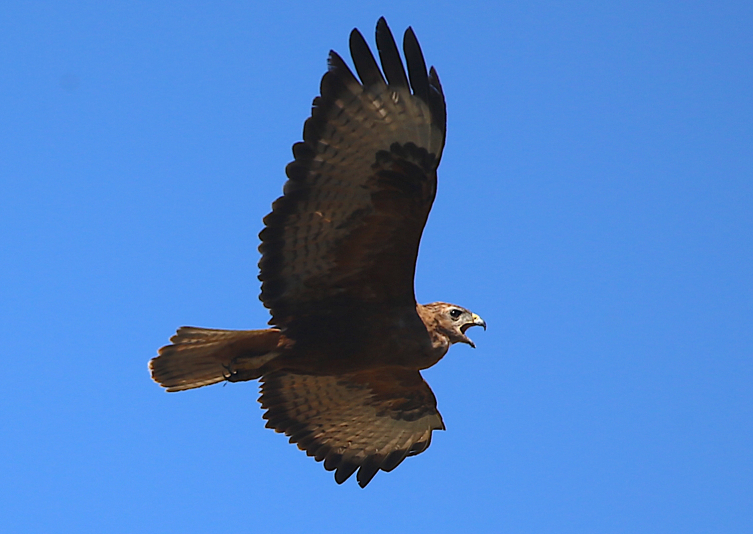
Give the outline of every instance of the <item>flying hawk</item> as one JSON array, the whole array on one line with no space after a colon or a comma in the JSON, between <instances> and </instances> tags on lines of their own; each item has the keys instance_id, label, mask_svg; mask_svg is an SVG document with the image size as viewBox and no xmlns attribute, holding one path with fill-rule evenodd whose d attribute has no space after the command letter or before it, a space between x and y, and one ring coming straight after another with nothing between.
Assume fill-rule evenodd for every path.
<instances>
[{"instance_id":1,"label":"flying hawk","mask_svg":"<svg viewBox=\"0 0 753 534\"><path fill-rule=\"evenodd\" d=\"M262 379L260 400L268 427L285 434L301 449L335 473L336 483L342 483L356 471L359 485L364 488L379 470L391 471L407 457L426 451L434 430L445 429L433 394L419 372L436 364L455 342L475 346L465 333L470 326L487 326L479 316L461 307L446 303L417 304L414 294L414 275L420 238L436 193L438 166L445 141L446 111L443 92L434 67L428 73L419 44L411 28L403 34L407 74L388 24L382 17L376 25L376 40L381 69L360 32L354 29L350 35L350 49L358 79L334 50L329 53L328 70L321 80L321 95L314 99L311 117L305 122L302 141L293 146L294 160L287 167L284 194L273 203L260 236L261 301L271 311L270 329L237 331L181 327L149 365L152 378L171 393L217 383Z\"/></svg>"}]
</instances>

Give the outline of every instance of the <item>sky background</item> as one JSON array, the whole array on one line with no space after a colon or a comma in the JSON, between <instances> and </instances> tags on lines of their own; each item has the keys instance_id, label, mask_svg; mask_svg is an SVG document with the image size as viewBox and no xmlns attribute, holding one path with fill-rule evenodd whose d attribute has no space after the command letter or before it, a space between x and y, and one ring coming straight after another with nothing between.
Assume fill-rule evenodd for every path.
<instances>
[{"instance_id":1,"label":"sky background","mask_svg":"<svg viewBox=\"0 0 753 534\"><path fill-rule=\"evenodd\" d=\"M0 393L0 532L258 532L753 533L753 4L749 2L455 2L145 2L122 2L4 2L0 10L0 326L3 378ZM481 314L490 328L471 331L478 348L455 346L440 364L426 372L447 427L426 451L360 489L353 479L338 487L331 474L263 425L256 383L231 384L169 395L149 379L147 362L180 325L260 329L269 317L259 300L257 234L285 179L284 170L318 89L329 48L347 54L348 33L358 26L372 45L375 22L383 14L397 36L412 24L428 60L439 72L448 102L448 132L437 197L422 242L415 285L419 302L446 300Z\"/></svg>"}]
</instances>

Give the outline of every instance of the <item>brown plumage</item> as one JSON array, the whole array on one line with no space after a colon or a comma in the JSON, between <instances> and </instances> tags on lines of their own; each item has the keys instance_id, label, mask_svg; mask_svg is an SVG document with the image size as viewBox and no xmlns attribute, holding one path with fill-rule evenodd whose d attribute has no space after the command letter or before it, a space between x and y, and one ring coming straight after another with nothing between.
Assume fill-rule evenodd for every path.
<instances>
[{"instance_id":1,"label":"brown plumage","mask_svg":"<svg viewBox=\"0 0 753 534\"><path fill-rule=\"evenodd\" d=\"M405 457L421 453L429 446L433 430L445 429L434 396L419 371L438 363L453 342L474 344L464 333L471 325L487 327L481 318L465 309L448 303L416 304L413 286L419 241L436 193L436 171L445 141L446 111L441 85L433 67L428 73L412 28L404 33L407 75L391 32L383 18L377 24L376 38L382 70L358 30L351 32L350 47L358 79L335 52L330 52L328 70L303 131L303 141L293 146L294 161L288 165L284 195L275 201L261 233L260 259L261 300L271 313L270 330L232 331L182 327L150 363L152 378L171 392L227 381L262 380L260 400L268 427L282 433L334 473L339 484L356 471L358 482L363 488L379 470L392 471Z\"/></svg>"}]
</instances>

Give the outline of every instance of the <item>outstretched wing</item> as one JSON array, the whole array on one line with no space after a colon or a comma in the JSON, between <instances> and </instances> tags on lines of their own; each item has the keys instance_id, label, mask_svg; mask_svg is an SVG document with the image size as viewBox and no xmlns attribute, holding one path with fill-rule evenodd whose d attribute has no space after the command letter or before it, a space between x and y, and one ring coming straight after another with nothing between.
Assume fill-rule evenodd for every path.
<instances>
[{"instance_id":1,"label":"outstretched wing","mask_svg":"<svg viewBox=\"0 0 753 534\"><path fill-rule=\"evenodd\" d=\"M419 241L436 192L436 171L444 144L446 119L444 96L434 68L427 74L423 54L410 27L403 38L408 70L407 76L392 34L383 18L377 24L376 38L384 77L360 32L352 31L349 46L360 82L336 53L330 51L328 71L321 81L321 95L314 100L311 117L304 124L303 141L292 146L295 160L288 165L284 195L273 204L273 210L265 219L266 228L260 233L262 257L260 263L261 299L273 314L270 323L287 329L294 338L294 321L326 310L333 322L357 305L415 306L413 283Z\"/></svg>"},{"instance_id":2,"label":"outstretched wing","mask_svg":"<svg viewBox=\"0 0 753 534\"><path fill-rule=\"evenodd\" d=\"M433 393L418 371L395 368L389 368L366 372L335 376L304 375L280 371L262 377L262 394L259 400L266 411L267 427L290 436L290 441L318 461L324 461L325 470L335 471L335 482L342 483L358 469L357 479L360 486L364 488L379 470L390 471L396 467L408 456L419 454L429 447L433 430L445 429Z\"/></svg>"}]
</instances>

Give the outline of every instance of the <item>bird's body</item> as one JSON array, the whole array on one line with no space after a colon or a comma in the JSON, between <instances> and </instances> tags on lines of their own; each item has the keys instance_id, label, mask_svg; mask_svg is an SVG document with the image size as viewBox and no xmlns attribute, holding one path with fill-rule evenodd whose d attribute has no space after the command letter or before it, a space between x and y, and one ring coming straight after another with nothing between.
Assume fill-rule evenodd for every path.
<instances>
[{"instance_id":1,"label":"bird's body","mask_svg":"<svg viewBox=\"0 0 753 534\"><path fill-rule=\"evenodd\" d=\"M262 302L272 312L271 329L236 331L183 327L149 364L154 380L173 392L225 381L233 382L260 379L267 426L290 436L290 440L333 471L339 484L357 470L359 485L365 486L379 469L390 471L409 455L417 454L428 448L433 430L444 428L433 393L418 372L439 362L454 342L473 344L464 332L471 326L486 326L478 315L448 303L416 304L413 283L420 238L436 193L436 173L445 139L445 101L435 69L427 73L423 57L411 28L406 31L404 46L408 67L407 77L391 32L382 18L377 25L377 41L384 77L363 38L355 29L351 35L351 52L360 82L335 52L330 53L329 68L304 129L303 142L293 145L294 161L288 165L284 195L275 202L260 235Z\"/></svg>"}]
</instances>

